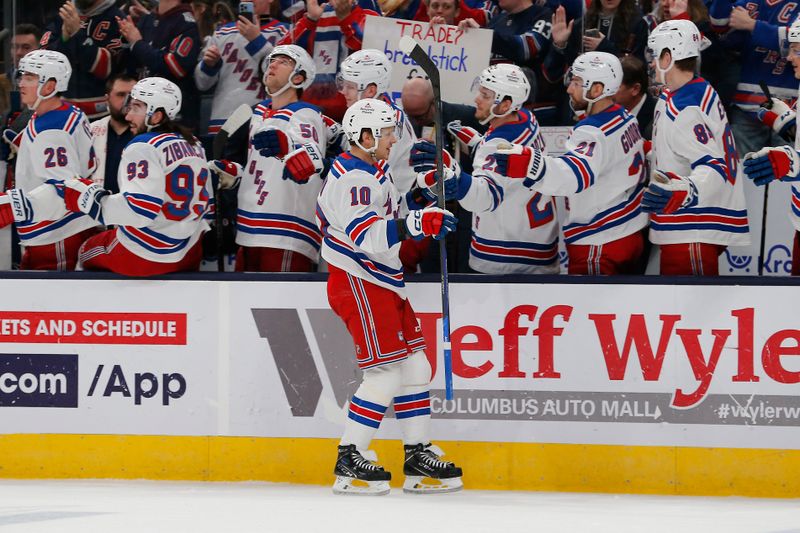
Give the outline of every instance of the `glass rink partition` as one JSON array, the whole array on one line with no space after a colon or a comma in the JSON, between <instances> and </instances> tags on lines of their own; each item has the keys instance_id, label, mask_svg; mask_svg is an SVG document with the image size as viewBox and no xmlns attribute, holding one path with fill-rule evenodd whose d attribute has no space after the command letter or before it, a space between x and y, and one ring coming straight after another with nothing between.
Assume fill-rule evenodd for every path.
<instances>
[{"instance_id":1,"label":"glass rink partition","mask_svg":"<svg viewBox=\"0 0 800 533\"><path fill-rule=\"evenodd\" d=\"M793 278L732 277L712 279L661 278L498 277L453 274L450 292L455 400L444 402L439 289L437 277L412 276L407 294L420 318L433 371L432 436L464 468L466 488L800 497L800 322L795 311L800 289ZM57 274L13 272L0 275L0 476L10 478L134 478L200 480L260 480L328 484L348 401L359 382L350 336L328 306L324 275L191 274L142 281L92 273ZM389 470L401 471L402 452L396 420L388 415L373 447Z\"/></svg>"}]
</instances>

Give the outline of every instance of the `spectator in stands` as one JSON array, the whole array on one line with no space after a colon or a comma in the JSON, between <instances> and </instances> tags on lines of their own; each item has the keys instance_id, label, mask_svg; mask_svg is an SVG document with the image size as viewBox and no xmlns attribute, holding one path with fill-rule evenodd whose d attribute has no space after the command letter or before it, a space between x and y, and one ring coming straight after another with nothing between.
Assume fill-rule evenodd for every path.
<instances>
[{"instance_id":1,"label":"spectator in stands","mask_svg":"<svg viewBox=\"0 0 800 533\"><path fill-rule=\"evenodd\" d=\"M427 78L419 77L407 79L402 88L401 97L403 109L410 121L417 137L433 140L434 132L433 124L434 110L434 99L433 90L430 82ZM473 106L443 102L443 124L448 125L451 121L460 120L465 125L484 132L486 127L482 127L474 117L475 110ZM452 139L446 134L444 139L448 149L452 151Z\"/></svg>"},{"instance_id":2,"label":"spectator in stands","mask_svg":"<svg viewBox=\"0 0 800 533\"><path fill-rule=\"evenodd\" d=\"M200 47L200 42L197 24L192 14L190 5L185 0L161 0L155 10L142 16L136 24L130 16L123 19L117 19L122 36L130 46L130 53L126 62L131 72L136 72L140 78L152 76L160 76L172 81L178 85L182 93L182 105L178 121L191 128L195 128L199 119L199 107L200 99L192 74L197 63Z\"/></svg>"},{"instance_id":3,"label":"spectator in stands","mask_svg":"<svg viewBox=\"0 0 800 533\"><path fill-rule=\"evenodd\" d=\"M217 28L235 21L236 17L228 2L209 0L193 0L191 4L192 12L194 17L197 22L199 35L203 42L214 33Z\"/></svg>"},{"instance_id":4,"label":"spectator in stands","mask_svg":"<svg viewBox=\"0 0 800 533\"><path fill-rule=\"evenodd\" d=\"M20 99L17 75L17 69L20 61L28 52L39 49L42 33L38 26L31 24L19 24L14 29L14 34L11 40L11 53L12 63L11 67L7 72L10 89L9 98L9 108L3 115L0 124L0 130L9 129L16 133L22 131L27 125L32 115L33 111L23 104ZM14 171L16 160L11 158L11 152L6 142L0 141L0 157L6 161L5 169L0 176L0 190L7 190L14 187ZM12 225L12 265L19 265L21 258L19 243L16 227Z\"/></svg>"},{"instance_id":5,"label":"spectator in stands","mask_svg":"<svg viewBox=\"0 0 800 533\"><path fill-rule=\"evenodd\" d=\"M553 39L553 46L546 63L549 76L556 77L562 75L577 56L589 51L602 51L621 57L632 54L643 60L648 32L648 27L634 0L602 0L590 4L583 18L567 21L566 10L562 7L557 8L552 19Z\"/></svg>"},{"instance_id":6,"label":"spectator in stands","mask_svg":"<svg viewBox=\"0 0 800 533\"><path fill-rule=\"evenodd\" d=\"M460 5L458 0L427 0L427 16L431 24L441 24L456 25L460 20L459 18L461 14ZM485 27L485 24L480 25Z\"/></svg>"},{"instance_id":7,"label":"spectator in stands","mask_svg":"<svg viewBox=\"0 0 800 533\"><path fill-rule=\"evenodd\" d=\"M667 20L691 20L699 30L703 39L701 50L700 73L715 88L726 107L730 104L739 78L740 70L738 54L733 54L722 46L718 35L712 28L708 13L708 9L702 0L662 0L654 12L644 16L650 32L660 23Z\"/></svg>"},{"instance_id":8,"label":"spectator in stands","mask_svg":"<svg viewBox=\"0 0 800 533\"><path fill-rule=\"evenodd\" d=\"M288 26L269 17L271 0L255 0L254 5L254 15L258 18L255 22L243 16L239 17L238 21L221 26L208 41L202 53L202 59L197 65L194 71L194 78L198 88L203 91L214 89L214 96L208 130L208 134L215 135L225 121L237 107L243 103L254 106L265 97L261 82L260 63L272 50L277 42L288 33Z\"/></svg>"},{"instance_id":9,"label":"spectator in stands","mask_svg":"<svg viewBox=\"0 0 800 533\"><path fill-rule=\"evenodd\" d=\"M539 92L535 108L537 119L541 125L552 125L558 122L556 108L565 98L564 88L553 80L559 80L564 72L559 72L554 79L545 77L543 69L543 60L548 54L551 47L551 27L552 11L547 7L531 0L499 0L499 5L502 10L500 14L490 20L487 27L493 31L492 52L492 63L509 62L528 67L537 73L537 84ZM466 19L460 25L464 28L476 28L481 26L474 19Z\"/></svg>"},{"instance_id":10,"label":"spectator in stands","mask_svg":"<svg viewBox=\"0 0 800 533\"><path fill-rule=\"evenodd\" d=\"M485 27L496 10L495 4L490 0L483 0L476 2L474 7L461 0L362 0L358 3L364 8L375 11L385 17L421 21L425 22L429 21L435 24L442 24L457 25L470 18L481 27Z\"/></svg>"},{"instance_id":11,"label":"spectator in stands","mask_svg":"<svg viewBox=\"0 0 800 533\"><path fill-rule=\"evenodd\" d=\"M800 4L787 0L759 0L752 2L739 1L732 3L728 0L713 0L709 11L714 29L723 34L722 45L740 53L742 69L733 99L730 120L738 152L742 154L758 150L765 146L779 146L787 143L769 127L759 122L755 115L766 97L759 84L765 83L773 97L787 101L797 98L797 82L787 60L782 55L786 42L786 25L798 16Z\"/></svg>"},{"instance_id":12,"label":"spectator in stands","mask_svg":"<svg viewBox=\"0 0 800 533\"><path fill-rule=\"evenodd\" d=\"M320 5L318 0L308 0L306 4L306 13L283 40L279 44L293 43L305 49L314 60L317 73L313 85L304 91L303 99L320 107L326 115L338 121L342 120L346 107L344 96L337 89L336 78L341 63L350 53L361 49L365 17L379 14L375 11L364 9L350 0L334 0ZM324 38L318 38L317 32L324 33Z\"/></svg>"},{"instance_id":13,"label":"spectator in stands","mask_svg":"<svg viewBox=\"0 0 800 533\"><path fill-rule=\"evenodd\" d=\"M14 29L14 33L11 42L11 56L12 64L6 71L7 76L12 85L12 90L17 90L17 82L16 75L19 62L25 55L31 51L38 49L42 34L41 30L36 26L32 24L18 24Z\"/></svg>"},{"instance_id":14,"label":"spectator in stands","mask_svg":"<svg viewBox=\"0 0 800 533\"><path fill-rule=\"evenodd\" d=\"M30 24L19 24L14 29L14 34L11 40L11 65L1 77L7 80L3 83L5 94L4 98L6 103L0 111L0 130L11 127L16 132L21 131L27 123L32 113L30 109L23 109L19 96L17 73L19 62L28 52L38 49L42 31L37 26ZM9 155L5 145L0 145L0 157L4 159Z\"/></svg>"},{"instance_id":15,"label":"spectator in stands","mask_svg":"<svg viewBox=\"0 0 800 533\"><path fill-rule=\"evenodd\" d=\"M69 60L74 72L70 80L69 88L64 95L65 100L82 110L91 120L104 116L108 112L104 85L115 69L122 46L119 29L115 20L123 14L115 5L115 0L78 0L65 2L59 10L58 16L48 27L42 38L41 47L63 53Z\"/></svg>"},{"instance_id":16,"label":"spectator in stands","mask_svg":"<svg viewBox=\"0 0 800 533\"><path fill-rule=\"evenodd\" d=\"M545 74L551 80L561 79L576 57L585 52L594 51L602 51L622 57L631 53L643 60L648 32L647 25L633 0L600 0L591 3L584 17L567 22L566 12L563 6L557 8L552 18L552 45L544 62ZM561 115L561 122L571 122L570 112Z\"/></svg>"},{"instance_id":17,"label":"spectator in stands","mask_svg":"<svg viewBox=\"0 0 800 533\"><path fill-rule=\"evenodd\" d=\"M123 149L134 136L125 117L126 113L126 104L131 91L137 80L133 77L123 73L115 76L108 80L106 95L109 111L109 115L91 123L91 130L93 141L93 145L97 159L97 168L91 179L113 194L119 193L119 184L117 180L117 172Z\"/></svg>"},{"instance_id":18,"label":"spectator in stands","mask_svg":"<svg viewBox=\"0 0 800 533\"><path fill-rule=\"evenodd\" d=\"M630 114L635 115L643 138L650 140L652 136L652 126L656 101L654 97L649 94L649 77L645 63L635 56L625 56L621 61L623 72L623 78L619 88L614 98L615 102L623 106Z\"/></svg>"}]
</instances>

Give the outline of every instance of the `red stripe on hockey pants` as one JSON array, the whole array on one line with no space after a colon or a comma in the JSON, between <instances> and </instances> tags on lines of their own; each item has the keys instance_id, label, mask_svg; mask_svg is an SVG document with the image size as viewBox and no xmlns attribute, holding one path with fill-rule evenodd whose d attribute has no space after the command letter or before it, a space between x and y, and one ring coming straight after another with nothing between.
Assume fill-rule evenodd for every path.
<instances>
[{"instance_id":1,"label":"red stripe on hockey pants","mask_svg":"<svg viewBox=\"0 0 800 533\"><path fill-rule=\"evenodd\" d=\"M719 276L718 266L719 255L724 252L726 246L704 243L683 243L679 244L660 245L660 275Z\"/></svg>"},{"instance_id":2,"label":"red stripe on hockey pants","mask_svg":"<svg viewBox=\"0 0 800 533\"><path fill-rule=\"evenodd\" d=\"M572 275L609 275L632 274L640 273L641 257L644 250L645 240L642 230L610 242L599 245L566 244L569 260L568 273Z\"/></svg>"},{"instance_id":3,"label":"red stripe on hockey pants","mask_svg":"<svg viewBox=\"0 0 800 533\"><path fill-rule=\"evenodd\" d=\"M144 277L167 274L177 272L189 272L198 270L202 259L202 243L199 239L180 261L168 263L155 262L139 257L124 247L116 238L116 230L108 230L87 240L81 248L80 257L83 268L88 271L109 271L132 277Z\"/></svg>"},{"instance_id":4,"label":"red stripe on hockey pants","mask_svg":"<svg viewBox=\"0 0 800 533\"><path fill-rule=\"evenodd\" d=\"M77 264L79 250L84 241L97 234L101 231L97 228L90 228L52 244L33 246L25 246L20 265L20 270L42 270L65 271L74 271Z\"/></svg>"}]
</instances>

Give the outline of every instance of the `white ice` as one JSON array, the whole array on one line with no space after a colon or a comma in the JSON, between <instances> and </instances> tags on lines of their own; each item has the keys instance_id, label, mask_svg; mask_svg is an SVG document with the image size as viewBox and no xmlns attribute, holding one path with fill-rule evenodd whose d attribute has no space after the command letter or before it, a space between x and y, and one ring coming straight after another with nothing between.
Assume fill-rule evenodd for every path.
<instances>
[{"instance_id":1,"label":"white ice","mask_svg":"<svg viewBox=\"0 0 800 533\"><path fill-rule=\"evenodd\" d=\"M396 489L386 497L334 496L328 487L262 483L204 483L133 481L34 481L0 480L0 531L45 533L210 532L291 532L352 532L446 532L467 533L476 532L709 533L800 533L800 500L717 498L488 491L468 491L446 495L407 495Z\"/></svg>"}]
</instances>

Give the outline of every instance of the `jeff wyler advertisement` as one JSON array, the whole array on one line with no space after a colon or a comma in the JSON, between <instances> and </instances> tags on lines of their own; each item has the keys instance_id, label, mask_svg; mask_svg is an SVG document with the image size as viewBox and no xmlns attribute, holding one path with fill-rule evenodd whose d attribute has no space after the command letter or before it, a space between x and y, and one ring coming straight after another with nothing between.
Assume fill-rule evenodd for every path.
<instances>
[{"instance_id":1,"label":"jeff wyler advertisement","mask_svg":"<svg viewBox=\"0 0 800 533\"><path fill-rule=\"evenodd\" d=\"M795 287L739 287L646 285L452 284L451 289L452 348L455 400L444 401L441 367L441 321L438 284L410 284L407 291L420 319L434 375L432 407L434 439L445 440L735 447L796 449L800 444L800 331L793 309L798 295ZM5 296L0 311L0 425L5 433L52 433L338 437L345 418L347 402L360 381L351 340L342 322L328 307L324 282L187 282L3 280L0 287ZM391 416L386 421L386 439L399 435Z\"/></svg>"}]
</instances>

